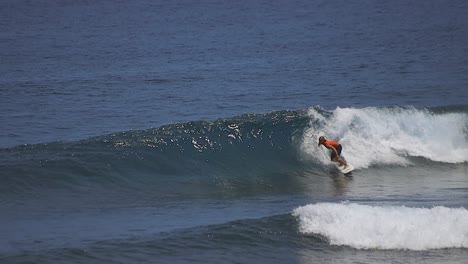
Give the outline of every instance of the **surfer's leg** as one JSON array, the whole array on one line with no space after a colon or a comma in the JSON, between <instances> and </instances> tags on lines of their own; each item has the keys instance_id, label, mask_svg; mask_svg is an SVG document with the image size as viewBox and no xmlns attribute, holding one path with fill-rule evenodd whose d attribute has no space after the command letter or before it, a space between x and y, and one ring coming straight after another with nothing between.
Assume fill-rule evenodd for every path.
<instances>
[{"instance_id":1,"label":"surfer's leg","mask_svg":"<svg viewBox=\"0 0 468 264\"><path fill-rule=\"evenodd\" d=\"M346 162L338 156L334 155L332 155L331 160L335 162L339 162L338 163L346 168L348 166Z\"/></svg>"},{"instance_id":2,"label":"surfer's leg","mask_svg":"<svg viewBox=\"0 0 468 264\"><path fill-rule=\"evenodd\" d=\"M341 158L340 156L335 156L336 162L337 160L340 164L340 165L344 166L344 168L348 167L347 163L342 159ZM338 155L341 155L342 148L341 144L340 144L337 149Z\"/></svg>"},{"instance_id":3,"label":"surfer's leg","mask_svg":"<svg viewBox=\"0 0 468 264\"><path fill-rule=\"evenodd\" d=\"M336 159L334 159L340 163L340 165L344 166L344 168L348 167L347 163L342 159L340 157L336 157Z\"/></svg>"}]
</instances>

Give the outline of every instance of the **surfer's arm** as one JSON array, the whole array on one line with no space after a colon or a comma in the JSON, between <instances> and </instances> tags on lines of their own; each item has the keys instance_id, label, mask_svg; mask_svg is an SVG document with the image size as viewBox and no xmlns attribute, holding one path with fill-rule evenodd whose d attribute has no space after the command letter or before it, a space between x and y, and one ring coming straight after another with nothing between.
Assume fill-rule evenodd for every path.
<instances>
[{"instance_id":1,"label":"surfer's arm","mask_svg":"<svg viewBox=\"0 0 468 264\"><path fill-rule=\"evenodd\" d=\"M340 157L340 156L337 150L335 150L337 149L332 146L330 146L329 149L333 149L332 150L336 155L336 157Z\"/></svg>"}]
</instances>

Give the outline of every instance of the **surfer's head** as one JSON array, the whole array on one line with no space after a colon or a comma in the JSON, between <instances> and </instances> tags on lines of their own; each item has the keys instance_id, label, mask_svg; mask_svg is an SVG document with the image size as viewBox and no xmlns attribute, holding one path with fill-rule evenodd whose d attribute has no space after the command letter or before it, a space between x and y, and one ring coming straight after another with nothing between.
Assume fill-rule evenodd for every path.
<instances>
[{"instance_id":1,"label":"surfer's head","mask_svg":"<svg viewBox=\"0 0 468 264\"><path fill-rule=\"evenodd\" d=\"M319 145L324 143L326 140L324 136L320 136L319 139L319 144L318 142Z\"/></svg>"}]
</instances>

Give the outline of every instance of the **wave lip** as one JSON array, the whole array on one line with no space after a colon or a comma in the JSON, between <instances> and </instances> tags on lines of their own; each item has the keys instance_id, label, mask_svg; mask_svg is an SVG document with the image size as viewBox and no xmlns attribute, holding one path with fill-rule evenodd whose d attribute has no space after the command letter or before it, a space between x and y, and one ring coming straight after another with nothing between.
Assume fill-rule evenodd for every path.
<instances>
[{"instance_id":1,"label":"wave lip","mask_svg":"<svg viewBox=\"0 0 468 264\"><path fill-rule=\"evenodd\" d=\"M306 234L315 234L323 236L333 245L348 246L358 249L383 249L422 250L452 248L468 248L468 210L464 208L449 208L441 206L430 208L413 208L402 206L376 206L362 205L353 203L349 204L345 203L338 204L334 203L319 203L300 207L294 210L293 215L299 219L300 232Z\"/></svg>"}]
</instances>

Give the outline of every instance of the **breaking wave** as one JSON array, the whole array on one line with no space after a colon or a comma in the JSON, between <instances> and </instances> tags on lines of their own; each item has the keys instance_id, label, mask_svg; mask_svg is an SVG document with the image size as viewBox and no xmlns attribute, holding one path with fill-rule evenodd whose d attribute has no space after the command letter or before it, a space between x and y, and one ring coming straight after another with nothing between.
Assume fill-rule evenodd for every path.
<instances>
[{"instance_id":1,"label":"breaking wave","mask_svg":"<svg viewBox=\"0 0 468 264\"><path fill-rule=\"evenodd\" d=\"M319 134L339 141L344 145L343 154L358 170L374 166L388 165L395 166L408 165L415 161L414 157L421 157L430 162L462 163L468 161L468 109L433 110L409 108L339 108L329 111L316 107L308 110L282 111L265 114L251 114L213 121L200 121L174 124L152 129L122 132L75 142L60 142L17 146L13 148L0 149L0 196L4 197L11 193L23 193L29 196L34 190L48 195L52 189L88 191L96 186L102 187L95 192L107 191L113 188L148 188L157 193L171 195L175 192L198 192L202 194L216 190L229 192L241 189L253 193L265 188L281 189L293 185L297 175L311 172L315 175L323 175L324 164L329 164L329 158L316 146Z\"/></svg>"},{"instance_id":2,"label":"breaking wave","mask_svg":"<svg viewBox=\"0 0 468 264\"><path fill-rule=\"evenodd\" d=\"M343 203L339 204L333 203L319 203L300 207L294 210L293 215L299 219L300 232L306 234L313 234L323 236L333 245L348 246L359 249L388 249L423 250L449 248L468 248L468 210L463 208L450 208L439 206L431 208L413 208L402 206L371 206L352 203Z\"/></svg>"}]
</instances>

